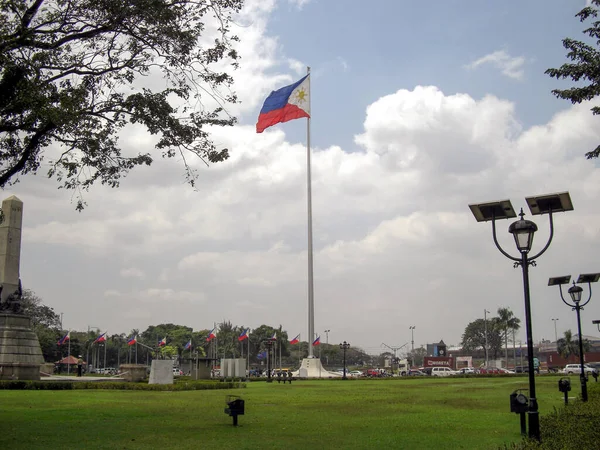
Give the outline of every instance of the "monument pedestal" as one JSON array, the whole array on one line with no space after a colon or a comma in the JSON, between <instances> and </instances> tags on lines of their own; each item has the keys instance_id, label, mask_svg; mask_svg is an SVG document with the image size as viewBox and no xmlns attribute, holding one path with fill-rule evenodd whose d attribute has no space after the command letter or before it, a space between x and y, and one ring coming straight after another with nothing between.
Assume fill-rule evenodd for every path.
<instances>
[{"instance_id":1,"label":"monument pedestal","mask_svg":"<svg viewBox=\"0 0 600 450\"><path fill-rule=\"evenodd\" d=\"M293 373L293 377L304 378L335 378L343 376L338 373L334 372L330 372L323 368L322 364L320 359L316 358L304 358L298 371Z\"/></svg>"},{"instance_id":2,"label":"monument pedestal","mask_svg":"<svg viewBox=\"0 0 600 450\"><path fill-rule=\"evenodd\" d=\"M0 380L40 380L40 366L45 362L37 336L31 326L31 320L28 316L13 314L6 314L0 313Z\"/></svg>"},{"instance_id":3,"label":"monument pedestal","mask_svg":"<svg viewBox=\"0 0 600 450\"><path fill-rule=\"evenodd\" d=\"M123 364L118 368L120 368L121 376L125 381L132 382L139 382L145 379L147 375L147 366L143 365L135 364Z\"/></svg>"}]
</instances>

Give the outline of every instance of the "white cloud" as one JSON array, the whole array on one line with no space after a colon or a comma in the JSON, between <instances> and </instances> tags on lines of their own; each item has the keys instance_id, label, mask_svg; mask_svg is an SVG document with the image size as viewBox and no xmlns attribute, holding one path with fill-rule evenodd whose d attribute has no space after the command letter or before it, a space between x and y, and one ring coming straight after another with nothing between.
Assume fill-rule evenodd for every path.
<instances>
[{"instance_id":1,"label":"white cloud","mask_svg":"<svg viewBox=\"0 0 600 450\"><path fill-rule=\"evenodd\" d=\"M141 270L135 267L128 267L130 268L125 268L121 269L120 274L123 278L145 278L145 273Z\"/></svg>"},{"instance_id":2,"label":"white cloud","mask_svg":"<svg viewBox=\"0 0 600 450\"><path fill-rule=\"evenodd\" d=\"M307 4L312 0L288 0L289 3L295 6L300 10Z\"/></svg>"},{"instance_id":3,"label":"white cloud","mask_svg":"<svg viewBox=\"0 0 600 450\"><path fill-rule=\"evenodd\" d=\"M503 75L516 80L523 80L524 76L524 69L523 67L527 61L524 56L513 57L504 50L499 50L486 55L464 66L469 69L475 69L483 65L490 64L494 67L500 69Z\"/></svg>"}]
</instances>

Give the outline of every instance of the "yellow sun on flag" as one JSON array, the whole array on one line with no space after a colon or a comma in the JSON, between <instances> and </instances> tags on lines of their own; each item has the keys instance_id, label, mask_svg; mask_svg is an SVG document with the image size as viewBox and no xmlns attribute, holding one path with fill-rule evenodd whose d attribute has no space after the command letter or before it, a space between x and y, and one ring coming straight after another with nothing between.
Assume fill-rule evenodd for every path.
<instances>
[{"instance_id":1,"label":"yellow sun on flag","mask_svg":"<svg viewBox=\"0 0 600 450\"><path fill-rule=\"evenodd\" d=\"M301 104L305 102L306 100L307 94L305 90L303 89L301 89L296 92L296 99L297 103Z\"/></svg>"}]
</instances>

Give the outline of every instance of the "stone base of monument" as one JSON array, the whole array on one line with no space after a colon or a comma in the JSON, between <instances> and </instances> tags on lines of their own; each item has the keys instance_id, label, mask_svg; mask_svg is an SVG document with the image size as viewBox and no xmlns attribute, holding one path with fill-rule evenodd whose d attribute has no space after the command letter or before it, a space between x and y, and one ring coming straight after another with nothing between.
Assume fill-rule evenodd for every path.
<instances>
[{"instance_id":1,"label":"stone base of monument","mask_svg":"<svg viewBox=\"0 0 600 450\"><path fill-rule=\"evenodd\" d=\"M31 319L25 315L5 314L0 314L0 380L40 380L40 366L45 362L37 336L31 326Z\"/></svg>"},{"instance_id":2,"label":"stone base of monument","mask_svg":"<svg viewBox=\"0 0 600 450\"><path fill-rule=\"evenodd\" d=\"M147 366L143 365L135 364L124 364L119 367L120 371L120 375L125 381L132 382L139 382L145 379L147 375Z\"/></svg>"},{"instance_id":3,"label":"stone base of monument","mask_svg":"<svg viewBox=\"0 0 600 450\"><path fill-rule=\"evenodd\" d=\"M173 361L169 360L153 360L151 364L151 368L149 380L149 384L173 384L174 377L173 376Z\"/></svg>"},{"instance_id":4,"label":"stone base of monument","mask_svg":"<svg viewBox=\"0 0 600 450\"><path fill-rule=\"evenodd\" d=\"M342 375L336 372L330 372L323 368L322 364L320 359L316 358L304 358L298 371L292 373L293 377L304 378L333 378L342 377Z\"/></svg>"}]
</instances>

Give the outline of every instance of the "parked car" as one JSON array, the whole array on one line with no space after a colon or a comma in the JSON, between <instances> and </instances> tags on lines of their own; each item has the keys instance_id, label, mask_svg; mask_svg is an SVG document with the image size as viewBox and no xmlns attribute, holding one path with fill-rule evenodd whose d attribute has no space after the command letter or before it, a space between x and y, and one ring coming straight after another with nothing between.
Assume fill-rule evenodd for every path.
<instances>
[{"instance_id":1,"label":"parked car","mask_svg":"<svg viewBox=\"0 0 600 450\"><path fill-rule=\"evenodd\" d=\"M581 365L579 364L569 364L565 366L565 367L562 371L563 374L581 374ZM591 367L586 364L584 364L584 369L585 373L589 375L594 373L593 372L597 369L595 369Z\"/></svg>"},{"instance_id":2,"label":"parked car","mask_svg":"<svg viewBox=\"0 0 600 450\"><path fill-rule=\"evenodd\" d=\"M459 371L459 373L464 374L475 374L475 369L472 367L464 367L466 368L461 368Z\"/></svg>"},{"instance_id":3,"label":"parked car","mask_svg":"<svg viewBox=\"0 0 600 450\"><path fill-rule=\"evenodd\" d=\"M480 367L477 373L482 374L498 374L500 373L500 369L496 367Z\"/></svg>"},{"instance_id":4,"label":"parked car","mask_svg":"<svg viewBox=\"0 0 600 450\"><path fill-rule=\"evenodd\" d=\"M416 369L410 369L408 373L408 376L426 376L427 374L423 371Z\"/></svg>"},{"instance_id":5,"label":"parked car","mask_svg":"<svg viewBox=\"0 0 600 450\"><path fill-rule=\"evenodd\" d=\"M176 376L182 376L183 374L183 373L179 368L173 367L173 375Z\"/></svg>"},{"instance_id":6,"label":"parked car","mask_svg":"<svg viewBox=\"0 0 600 450\"><path fill-rule=\"evenodd\" d=\"M515 373L527 373L529 372L528 367L529 366L516 366L515 369Z\"/></svg>"},{"instance_id":7,"label":"parked car","mask_svg":"<svg viewBox=\"0 0 600 450\"><path fill-rule=\"evenodd\" d=\"M504 374L514 374L516 373L512 370L504 368L499 368L499 373Z\"/></svg>"},{"instance_id":8,"label":"parked car","mask_svg":"<svg viewBox=\"0 0 600 450\"><path fill-rule=\"evenodd\" d=\"M437 377L456 375L460 373L447 367L432 367L431 370L431 375L434 376L439 376Z\"/></svg>"},{"instance_id":9,"label":"parked car","mask_svg":"<svg viewBox=\"0 0 600 450\"><path fill-rule=\"evenodd\" d=\"M348 371L347 375L355 378L362 377L363 375L363 373L361 371L357 370L353 370L349 372Z\"/></svg>"}]
</instances>

